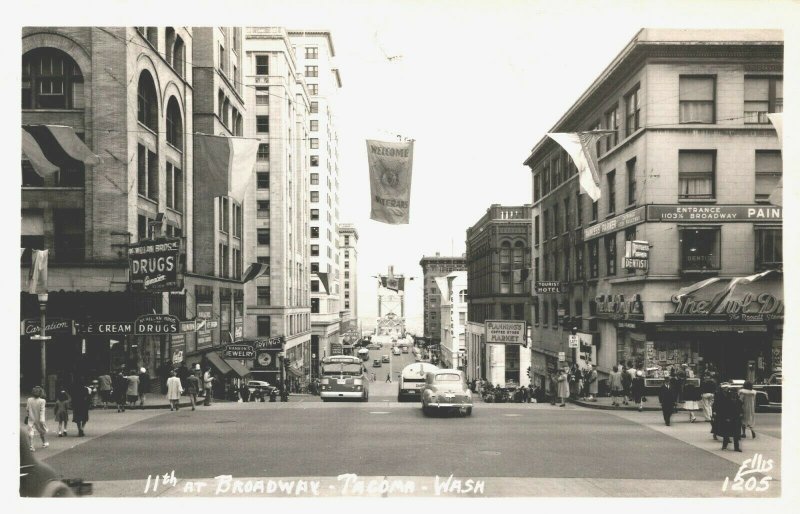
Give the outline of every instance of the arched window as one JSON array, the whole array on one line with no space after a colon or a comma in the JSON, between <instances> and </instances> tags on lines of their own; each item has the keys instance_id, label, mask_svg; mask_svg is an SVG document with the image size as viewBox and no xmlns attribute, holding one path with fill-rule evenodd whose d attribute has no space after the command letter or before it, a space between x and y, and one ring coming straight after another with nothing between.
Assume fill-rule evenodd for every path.
<instances>
[{"instance_id":1,"label":"arched window","mask_svg":"<svg viewBox=\"0 0 800 514\"><path fill-rule=\"evenodd\" d=\"M523 268L524 250L524 245L521 241L517 241L514 245L513 252L513 264L514 269L519 269Z\"/></svg>"},{"instance_id":2,"label":"arched window","mask_svg":"<svg viewBox=\"0 0 800 514\"><path fill-rule=\"evenodd\" d=\"M169 64L174 67L174 57L175 31L173 27L166 27L165 32L165 51L166 59Z\"/></svg>"},{"instance_id":3,"label":"arched window","mask_svg":"<svg viewBox=\"0 0 800 514\"><path fill-rule=\"evenodd\" d=\"M185 78L185 46L183 41L180 36L176 36L173 51L173 67L178 75Z\"/></svg>"},{"instance_id":4,"label":"arched window","mask_svg":"<svg viewBox=\"0 0 800 514\"><path fill-rule=\"evenodd\" d=\"M467 290L465 289L463 289L459 291L459 302L462 303L466 303L467 301Z\"/></svg>"},{"instance_id":5,"label":"arched window","mask_svg":"<svg viewBox=\"0 0 800 514\"><path fill-rule=\"evenodd\" d=\"M167 104L166 121L166 136L167 142L179 150L183 151L183 126L181 113L178 101L176 97L172 96Z\"/></svg>"},{"instance_id":6,"label":"arched window","mask_svg":"<svg viewBox=\"0 0 800 514\"><path fill-rule=\"evenodd\" d=\"M243 116L239 113L237 116L237 121L235 135L239 136L243 136Z\"/></svg>"},{"instance_id":7,"label":"arched window","mask_svg":"<svg viewBox=\"0 0 800 514\"><path fill-rule=\"evenodd\" d=\"M147 27L146 32L146 38L154 48L158 49L158 27Z\"/></svg>"},{"instance_id":8,"label":"arched window","mask_svg":"<svg viewBox=\"0 0 800 514\"><path fill-rule=\"evenodd\" d=\"M223 113L225 98L224 92L220 89L218 92L218 116L221 121L223 117Z\"/></svg>"},{"instance_id":9,"label":"arched window","mask_svg":"<svg viewBox=\"0 0 800 514\"><path fill-rule=\"evenodd\" d=\"M501 243L500 254L500 259L501 267L505 269L511 262L511 245L509 241L505 241Z\"/></svg>"},{"instance_id":10,"label":"arched window","mask_svg":"<svg viewBox=\"0 0 800 514\"><path fill-rule=\"evenodd\" d=\"M225 126L229 128L230 128L229 121L230 102L227 97L224 100L223 104L222 113L222 121Z\"/></svg>"},{"instance_id":11,"label":"arched window","mask_svg":"<svg viewBox=\"0 0 800 514\"><path fill-rule=\"evenodd\" d=\"M24 54L22 60L22 109L79 109L84 107L83 77L80 69L73 59L63 51L53 48L36 48Z\"/></svg>"},{"instance_id":12,"label":"arched window","mask_svg":"<svg viewBox=\"0 0 800 514\"><path fill-rule=\"evenodd\" d=\"M158 119L157 114L158 110L156 90L154 82L152 77L148 71L142 71L138 84L138 121L154 131L158 132Z\"/></svg>"}]
</instances>

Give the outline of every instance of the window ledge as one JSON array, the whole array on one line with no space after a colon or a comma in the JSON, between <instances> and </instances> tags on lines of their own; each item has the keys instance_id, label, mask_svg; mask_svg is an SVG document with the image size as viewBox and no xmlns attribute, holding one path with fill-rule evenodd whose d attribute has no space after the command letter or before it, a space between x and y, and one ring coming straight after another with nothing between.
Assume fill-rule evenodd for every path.
<instances>
[{"instance_id":1,"label":"window ledge","mask_svg":"<svg viewBox=\"0 0 800 514\"><path fill-rule=\"evenodd\" d=\"M625 212L635 209L637 206L636 202L628 205L624 208Z\"/></svg>"},{"instance_id":2,"label":"window ledge","mask_svg":"<svg viewBox=\"0 0 800 514\"><path fill-rule=\"evenodd\" d=\"M613 217L616 216L616 212L615 211L611 211L613 212L609 212L606 216L605 219L608 219Z\"/></svg>"},{"instance_id":3,"label":"window ledge","mask_svg":"<svg viewBox=\"0 0 800 514\"><path fill-rule=\"evenodd\" d=\"M157 137L157 132L137 119L137 122L140 127L145 129L146 131L152 135Z\"/></svg>"},{"instance_id":4,"label":"window ledge","mask_svg":"<svg viewBox=\"0 0 800 514\"><path fill-rule=\"evenodd\" d=\"M680 275L685 276L715 276L720 274L720 270L716 269L717 270L679 270Z\"/></svg>"},{"instance_id":5,"label":"window ledge","mask_svg":"<svg viewBox=\"0 0 800 514\"><path fill-rule=\"evenodd\" d=\"M63 109L51 108L23 108L22 111L24 113L47 113L51 112L62 113L66 112L77 113L81 113L85 111L85 109L67 108Z\"/></svg>"},{"instance_id":6,"label":"window ledge","mask_svg":"<svg viewBox=\"0 0 800 514\"><path fill-rule=\"evenodd\" d=\"M183 212L172 207L166 206L167 211L179 216L183 216Z\"/></svg>"},{"instance_id":7,"label":"window ledge","mask_svg":"<svg viewBox=\"0 0 800 514\"><path fill-rule=\"evenodd\" d=\"M707 198L709 199L701 198L682 198L678 197L678 203L703 203L716 204L717 200L714 198Z\"/></svg>"},{"instance_id":8,"label":"window ledge","mask_svg":"<svg viewBox=\"0 0 800 514\"><path fill-rule=\"evenodd\" d=\"M22 186L22 189L26 191L48 191L52 190L63 191L84 191L86 187L72 186Z\"/></svg>"},{"instance_id":9,"label":"window ledge","mask_svg":"<svg viewBox=\"0 0 800 514\"><path fill-rule=\"evenodd\" d=\"M180 148L172 143L168 141L167 142L168 147L182 154L183 154L183 149Z\"/></svg>"},{"instance_id":10,"label":"window ledge","mask_svg":"<svg viewBox=\"0 0 800 514\"><path fill-rule=\"evenodd\" d=\"M157 206L158 202L157 200L150 198L141 194L142 193L137 193L138 198L144 200Z\"/></svg>"}]
</instances>

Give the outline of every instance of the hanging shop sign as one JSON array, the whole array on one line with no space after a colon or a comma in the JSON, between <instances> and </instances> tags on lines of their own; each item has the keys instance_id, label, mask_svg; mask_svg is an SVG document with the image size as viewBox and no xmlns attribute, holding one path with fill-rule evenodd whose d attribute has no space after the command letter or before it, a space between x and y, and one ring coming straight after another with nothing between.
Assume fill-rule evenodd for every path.
<instances>
[{"instance_id":1,"label":"hanging shop sign","mask_svg":"<svg viewBox=\"0 0 800 514\"><path fill-rule=\"evenodd\" d=\"M154 335L175 334L179 332L180 326L180 322L176 316L165 314L147 314L138 317L134 323L134 335Z\"/></svg>"},{"instance_id":2,"label":"hanging shop sign","mask_svg":"<svg viewBox=\"0 0 800 514\"><path fill-rule=\"evenodd\" d=\"M343 346L342 344L337 342L333 342L332 344L331 342L331 355L342 355L343 353Z\"/></svg>"},{"instance_id":3,"label":"hanging shop sign","mask_svg":"<svg viewBox=\"0 0 800 514\"><path fill-rule=\"evenodd\" d=\"M773 320L783 320L784 314L784 304L783 300L768 292L758 293L749 292L739 293L724 290L710 298L696 298L686 295L679 297L675 295L671 298L675 308L673 313L664 315L666 320L696 320L700 319L748 322L763 322Z\"/></svg>"},{"instance_id":4,"label":"hanging shop sign","mask_svg":"<svg viewBox=\"0 0 800 514\"><path fill-rule=\"evenodd\" d=\"M234 344L227 344L223 350L223 358L228 359L252 359L256 357L256 352L253 346L249 344L238 343Z\"/></svg>"},{"instance_id":5,"label":"hanging shop sign","mask_svg":"<svg viewBox=\"0 0 800 514\"><path fill-rule=\"evenodd\" d=\"M611 233L615 232L628 227L639 224L644 222L646 218L645 205L619 215L612 218L588 227L583 232L583 239L586 241Z\"/></svg>"},{"instance_id":6,"label":"hanging shop sign","mask_svg":"<svg viewBox=\"0 0 800 514\"><path fill-rule=\"evenodd\" d=\"M176 365L181 364L179 363L183 362L184 356L184 352L181 348L181 350L173 350L172 359L172 363Z\"/></svg>"},{"instance_id":7,"label":"hanging shop sign","mask_svg":"<svg viewBox=\"0 0 800 514\"><path fill-rule=\"evenodd\" d=\"M658 222L705 222L714 221L737 222L778 221L782 221L782 207L766 205L755 205L751 206L741 205L713 205L709 206L675 205L649 205L647 209L647 221Z\"/></svg>"},{"instance_id":8,"label":"hanging shop sign","mask_svg":"<svg viewBox=\"0 0 800 514\"><path fill-rule=\"evenodd\" d=\"M635 294L627 298L621 294L616 295L599 295L594 298L597 306L597 316L601 318L616 320L626 320L630 319L637 320L644 320L643 305L639 294Z\"/></svg>"},{"instance_id":9,"label":"hanging shop sign","mask_svg":"<svg viewBox=\"0 0 800 514\"><path fill-rule=\"evenodd\" d=\"M148 240L132 243L128 248L129 268L130 272L129 276L131 284L135 290L152 292L175 291L181 290L183 286L178 276L179 258L181 250L181 239L165 239Z\"/></svg>"},{"instance_id":10,"label":"hanging shop sign","mask_svg":"<svg viewBox=\"0 0 800 514\"><path fill-rule=\"evenodd\" d=\"M648 258L640 258L622 257L622 267L629 270L637 270L635 269L647 270L648 266Z\"/></svg>"},{"instance_id":11,"label":"hanging shop sign","mask_svg":"<svg viewBox=\"0 0 800 514\"><path fill-rule=\"evenodd\" d=\"M649 242L645 241L625 241L625 257L629 258L633 258L648 259L650 251L650 247Z\"/></svg>"},{"instance_id":12,"label":"hanging shop sign","mask_svg":"<svg viewBox=\"0 0 800 514\"><path fill-rule=\"evenodd\" d=\"M74 323L72 319L52 318L47 318L45 324L46 335L72 335L74 332ZM24 319L21 324L21 335L26 336L32 336L41 334L41 322L37 319Z\"/></svg>"},{"instance_id":13,"label":"hanging shop sign","mask_svg":"<svg viewBox=\"0 0 800 514\"><path fill-rule=\"evenodd\" d=\"M180 332L194 332L196 329L196 323L193 319L192 321L181 321L180 324Z\"/></svg>"},{"instance_id":14,"label":"hanging shop sign","mask_svg":"<svg viewBox=\"0 0 800 514\"><path fill-rule=\"evenodd\" d=\"M212 303L198 303L196 306L196 318L201 319L210 319L212 316Z\"/></svg>"},{"instance_id":15,"label":"hanging shop sign","mask_svg":"<svg viewBox=\"0 0 800 514\"><path fill-rule=\"evenodd\" d=\"M243 341L243 343L250 344L257 350L278 349L282 349L283 340L280 336L267 339L256 339L252 341Z\"/></svg>"},{"instance_id":16,"label":"hanging shop sign","mask_svg":"<svg viewBox=\"0 0 800 514\"><path fill-rule=\"evenodd\" d=\"M553 281L535 281L535 290L536 294L548 294L565 293L565 288L563 282Z\"/></svg>"},{"instance_id":17,"label":"hanging shop sign","mask_svg":"<svg viewBox=\"0 0 800 514\"><path fill-rule=\"evenodd\" d=\"M525 321L502 320L485 320L486 340L487 343L499 344L526 345L526 335L527 333Z\"/></svg>"}]
</instances>

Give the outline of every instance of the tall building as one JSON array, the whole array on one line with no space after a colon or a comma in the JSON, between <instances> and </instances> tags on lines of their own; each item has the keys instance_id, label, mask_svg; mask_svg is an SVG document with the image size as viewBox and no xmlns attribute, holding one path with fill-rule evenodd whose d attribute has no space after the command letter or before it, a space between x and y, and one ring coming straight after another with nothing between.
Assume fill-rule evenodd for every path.
<instances>
[{"instance_id":1,"label":"tall building","mask_svg":"<svg viewBox=\"0 0 800 514\"><path fill-rule=\"evenodd\" d=\"M199 33L185 27L26 27L22 33L22 121L37 137L43 153L59 170L42 178L27 159L22 161L22 248L50 250L48 291L45 309L51 340L46 344L47 392L56 382L69 383L76 375L93 376L120 368L145 367L152 377L168 367L218 348L243 311L241 287L235 279L235 254L230 250L225 268L214 253L222 243L236 250L242 243L222 237L217 215L208 217L219 205L201 198L196 186L208 177L195 177L193 160L194 132L232 133L200 116L195 124L195 112L213 109L213 99L204 81L217 73L192 67L216 68L210 52L196 46L211 44L203 30L221 37L222 29L201 29ZM167 238L179 241L176 284L169 292L146 292L129 281L128 248L145 240ZM39 298L24 292L21 296L21 318L24 323L21 352L21 384L25 387L41 382L38 345L31 344L30 335L38 331ZM189 323L172 335L139 334L133 328L139 315L171 314L181 321L208 320L203 331L197 333ZM101 161L90 166L77 159L59 142L42 125L68 126ZM21 283L26 291L30 251L22 256ZM227 85L222 88L241 113L241 101ZM231 234L233 223L224 225Z\"/></svg>"},{"instance_id":2,"label":"tall building","mask_svg":"<svg viewBox=\"0 0 800 514\"><path fill-rule=\"evenodd\" d=\"M246 135L260 140L253 187L246 202L244 216L245 234L248 244L245 249L245 262L266 264L269 272L244 285L247 308L245 335L254 338L282 337L291 378L297 379L311 375L312 365L310 297L313 285L309 252L309 138L311 134L309 127L310 100L309 89L294 53L288 32L284 28L262 27L246 27L244 34L243 64L245 89L245 102L249 107L244 125ZM262 365L257 359L253 369L278 375L279 371L272 361Z\"/></svg>"},{"instance_id":3,"label":"tall building","mask_svg":"<svg viewBox=\"0 0 800 514\"><path fill-rule=\"evenodd\" d=\"M468 306L467 301L467 271L456 271L436 279L440 294L440 348L438 354L439 366L445 368L456 368L463 369L465 348L467 315Z\"/></svg>"},{"instance_id":4,"label":"tall building","mask_svg":"<svg viewBox=\"0 0 800 514\"><path fill-rule=\"evenodd\" d=\"M466 270L466 260L464 256L458 257L442 257L437 251L435 256L423 256L419 263L423 271L423 320L424 336L431 344L439 344L441 337L441 314L440 307L442 299L436 283L436 278L446 276L453 272Z\"/></svg>"},{"instance_id":5,"label":"tall building","mask_svg":"<svg viewBox=\"0 0 800 514\"><path fill-rule=\"evenodd\" d=\"M525 161L533 173L534 281L551 281L534 296L534 370L542 381L547 369L556 367L557 352L564 351L568 361L597 364L602 378L621 360L663 370L686 362L696 373L711 364L723 378L761 380L781 369L783 304L782 274L776 272L756 282L735 284L732 279L782 267L782 209L766 202L782 173L781 145L766 113L783 111L783 35L777 30L678 30L642 29L560 119L550 132L575 132L601 128L613 131L593 148L599 156L601 198L594 203L579 191L575 167L562 149L547 137L540 139ZM574 326L580 341L580 349L570 353L566 341ZM707 279L719 279L693 292L681 289ZM642 241L631 255L635 260L625 259L627 242Z\"/></svg>"},{"instance_id":6,"label":"tall building","mask_svg":"<svg viewBox=\"0 0 800 514\"><path fill-rule=\"evenodd\" d=\"M339 221L339 187L338 136L335 125L333 104L337 91L342 85L339 71L334 65L335 52L330 32L289 30L288 34L295 51L297 69L304 75L309 95L309 116L307 121L310 189L309 194L311 278L311 353L318 356L330 355L330 344L341 342L340 327L341 294L339 276L340 267L337 228Z\"/></svg>"},{"instance_id":7,"label":"tall building","mask_svg":"<svg viewBox=\"0 0 800 514\"><path fill-rule=\"evenodd\" d=\"M338 226L340 263L342 263L342 276L343 290L342 309L349 312L349 318L358 324L358 232L353 224L344 224L340 223Z\"/></svg>"},{"instance_id":8,"label":"tall building","mask_svg":"<svg viewBox=\"0 0 800 514\"><path fill-rule=\"evenodd\" d=\"M531 256L531 205L503 206L494 203L475 224L467 229L466 250L466 267L468 275L469 320L467 362L467 373L470 379L485 378L495 384L528 385L527 369L530 364L530 349L526 346L514 345L486 344L482 338L485 333L485 320L513 320L530 322L530 290L529 271Z\"/></svg>"}]
</instances>

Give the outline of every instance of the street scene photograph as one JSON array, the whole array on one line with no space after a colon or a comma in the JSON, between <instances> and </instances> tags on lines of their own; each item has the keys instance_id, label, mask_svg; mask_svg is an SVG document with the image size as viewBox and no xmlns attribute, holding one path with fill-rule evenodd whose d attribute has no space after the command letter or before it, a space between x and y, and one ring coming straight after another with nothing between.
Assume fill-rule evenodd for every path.
<instances>
[{"instance_id":1,"label":"street scene photograph","mask_svg":"<svg viewBox=\"0 0 800 514\"><path fill-rule=\"evenodd\" d=\"M784 177L784 149L797 162L784 133L784 89L792 107L797 104L798 7L795 2L476 1L201 2L171 6L147 1L61 4L33 1L16 26L7 21L8 53L22 60L3 80L11 113L20 108L21 171L3 192L11 228L20 232L19 293L5 288L7 327L19 326L5 389L19 391L18 421L7 420L6 455L19 457L19 475L4 482L21 510L41 508L40 497L80 498L73 508L99 508L95 499L188 499L183 508L219 509L221 499L245 498L253 508L271 508L270 500L348 499L334 509L405 509L399 499L473 499L459 505L478 509L482 498L503 499L527 509L593 498L618 508L635 499L680 501L680 508L769 508L779 512L791 504L797 443L781 435L798 427L783 406L783 364L798 356L783 340L791 332L795 268L784 269L784 224L799 202L791 172ZM7 122L7 140L17 142L16 122Z\"/></svg>"}]
</instances>

